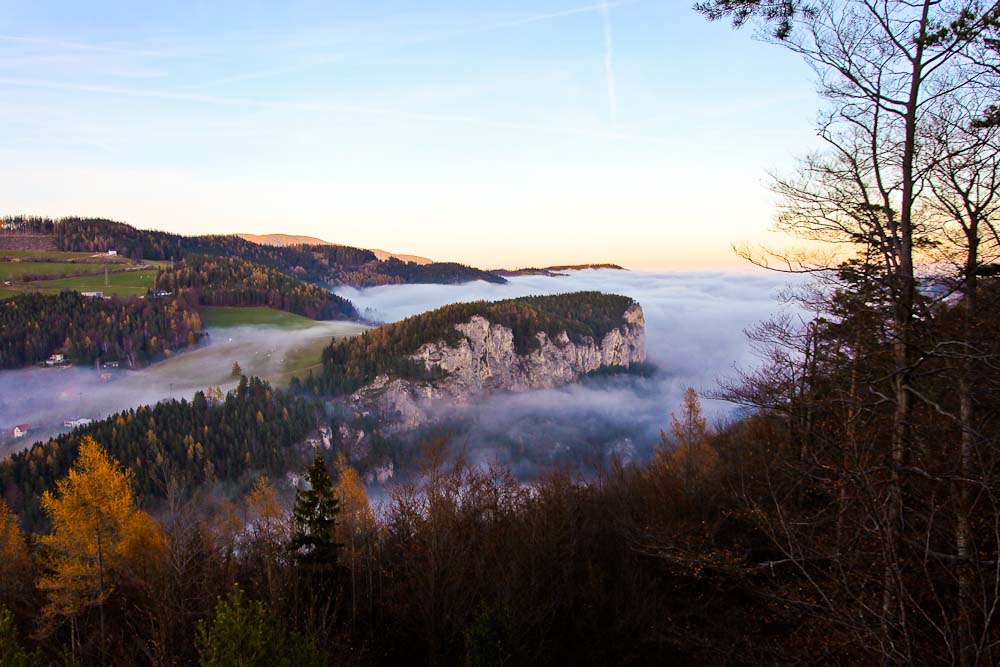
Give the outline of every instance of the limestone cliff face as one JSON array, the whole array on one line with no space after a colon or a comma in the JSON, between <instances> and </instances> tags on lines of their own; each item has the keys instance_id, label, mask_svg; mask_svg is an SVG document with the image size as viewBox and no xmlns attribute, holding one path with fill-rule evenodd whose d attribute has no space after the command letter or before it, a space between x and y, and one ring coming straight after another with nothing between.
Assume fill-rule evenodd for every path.
<instances>
[{"instance_id":1,"label":"limestone cliff face","mask_svg":"<svg viewBox=\"0 0 1000 667\"><path fill-rule=\"evenodd\" d=\"M428 367L440 369L446 375L433 381L419 382L383 375L351 396L351 400L359 410L403 426L416 426L428 420L428 407L445 398L450 406L469 403L484 395L501 391L514 392L555 387L572 382L581 375L605 367L626 367L645 360L645 323L641 306L631 305L624 313L621 325L608 333L599 342L589 338L574 343L564 331L550 338L545 332L538 333L539 348L520 356L515 349L513 331L479 316L455 327L463 335L458 345L449 345L442 341L424 344L410 357Z\"/></svg>"}]
</instances>

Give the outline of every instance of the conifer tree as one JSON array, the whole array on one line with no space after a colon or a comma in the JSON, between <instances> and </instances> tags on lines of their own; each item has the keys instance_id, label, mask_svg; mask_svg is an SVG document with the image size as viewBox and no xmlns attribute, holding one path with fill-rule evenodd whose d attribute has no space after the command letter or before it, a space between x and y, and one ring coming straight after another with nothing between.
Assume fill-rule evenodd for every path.
<instances>
[{"instance_id":1,"label":"conifer tree","mask_svg":"<svg viewBox=\"0 0 1000 667\"><path fill-rule=\"evenodd\" d=\"M337 518L340 511L340 504L331 478L321 455L317 454L312 463L307 469L305 478L309 488L297 490L293 511L293 534L289 547L293 557L298 563L313 573L332 572L337 569L339 552L342 545L336 541L335 531Z\"/></svg>"}]
</instances>

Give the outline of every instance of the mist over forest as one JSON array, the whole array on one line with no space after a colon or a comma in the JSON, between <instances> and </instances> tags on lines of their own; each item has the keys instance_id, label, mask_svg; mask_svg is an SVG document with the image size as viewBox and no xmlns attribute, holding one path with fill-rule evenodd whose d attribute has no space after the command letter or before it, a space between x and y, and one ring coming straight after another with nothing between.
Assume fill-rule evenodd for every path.
<instances>
[{"instance_id":1,"label":"mist over forest","mask_svg":"<svg viewBox=\"0 0 1000 667\"><path fill-rule=\"evenodd\" d=\"M756 363L742 329L774 313L789 277L768 272L641 272L610 270L581 270L557 277L531 276L513 277L505 285L477 282L454 285L397 285L362 289L338 288L335 292L350 299L367 319L388 323L454 302L502 299L528 295L597 290L633 297L642 305L646 321L648 360L659 369L652 377L623 376L518 395L502 395L481 400L462 415L470 429L463 437L482 460L506 460L509 452L530 441L545 453L543 459L612 443L628 458L647 456L688 385L702 392L712 391L720 377ZM117 370L111 380L102 380L98 371L88 367L22 369L0 373L0 429L20 423L57 425L31 435L45 438L64 430L62 421L81 417L97 418L168 398L191 398L196 391L216 386L228 389L237 383L230 371L234 361L246 372L282 384L290 380L282 365L288 353L333 336L352 334L364 328L349 322L316 322L306 329L280 330L264 326L210 329L207 343L143 370ZM705 400L706 413L712 418L721 418L733 409L728 403Z\"/></svg>"}]
</instances>

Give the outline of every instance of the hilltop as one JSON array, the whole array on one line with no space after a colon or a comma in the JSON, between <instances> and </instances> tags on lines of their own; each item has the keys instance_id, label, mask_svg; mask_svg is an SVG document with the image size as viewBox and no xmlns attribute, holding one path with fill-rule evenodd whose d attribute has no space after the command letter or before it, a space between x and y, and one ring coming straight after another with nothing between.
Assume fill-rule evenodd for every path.
<instances>
[{"instance_id":1,"label":"hilltop","mask_svg":"<svg viewBox=\"0 0 1000 667\"><path fill-rule=\"evenodd\" d=\"M338 245L331 242L311 236L280 234L273 234L258 235L250 234L236 234L241 238L260 245L285 246L308 245ZM378 260L386 260L392 258L405 262L410 262L422 265L434 263L434 260L419 256L407 254L394 253L378 249L369 249Z\"/></svg>"}]
</instances>

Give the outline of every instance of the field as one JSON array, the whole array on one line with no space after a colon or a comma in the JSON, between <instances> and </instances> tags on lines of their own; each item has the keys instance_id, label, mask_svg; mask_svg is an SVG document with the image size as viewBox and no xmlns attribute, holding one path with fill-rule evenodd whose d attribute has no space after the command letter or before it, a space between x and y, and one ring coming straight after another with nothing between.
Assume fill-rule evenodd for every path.
<instances>
[{"instance_id":1,"label":"field","mask_svg":"<svg viewBox=\"0 0 1000 667\"><path fill-rule=\"evenodd\" d=\"M126 258L93 253L67 252L39 249L0 249L0 282L12 282L0 291L0 299L12 296L21 291L57 292L64 290L87 292L101 291L109 295L128 296L142 296L155 285L156 269L138 270L139 265Z\"/></svg>"},{"instance_id":2,"label":"field","mask_svg":"<svg viewBox=\"0 0 1000 667\"><path fill-rule=\"evenodd\" d=\"M333 337L354 336L367 327L349 322L319 322L297 315L264 307L206 307L201 309L203 323L215 340L224 344L214 348L221 354L232 354L246 371L257 373L278 384L285 384L294 375L302 375L319 366L323 348L328 345ZM258 331L257 335L247 335L248 328ZM242 341L248 339L254 343L250 346Z\"/></svg>"},{"instance_id":3,"label":"field","mask_svg":"<svg viewBox=\"0 0 1000 667\"><path fill-rule=\"evenodd\" d=\"M26 289L33 291L50 291L73 290L84 292L102 292L107 295L126 296L144 296L149 289L154 288L157 270L139 270L113 273L108 274L107 279L109 284L105 285L105 278L104 274L38 281L25 284Z\"/></svg>"},{"instance_id":4,"label":"field","mask_svg":"<svg viewBox=\"0 0 1000 667\"><path fill-rule=\"evenodd\" d=\"M0 262L0 279L7 280L22 280L26 278L37 277L42 278L71 276L86 273L103 273L106 267L109 271L119 270L122 266L114 264L84 264L64 262Z\"/></svg>"},{"instance_id":5,"label":"field","mask_svg":"<svg viewBox=\"0 0 1000 667\"><path fill-rule=\"evenodd\" d=\"M296 314L264 307L203 307L201 311L203 324L208 328L228 328L244 326L257 326L284 329L306 329L316 326L317 322Z\"/></svg>"}]
</instances>

